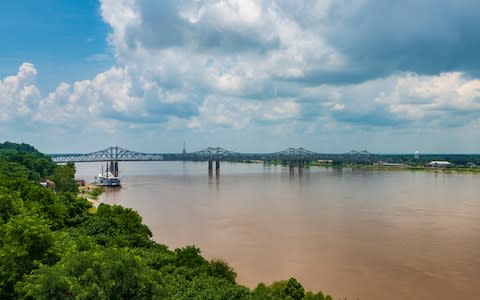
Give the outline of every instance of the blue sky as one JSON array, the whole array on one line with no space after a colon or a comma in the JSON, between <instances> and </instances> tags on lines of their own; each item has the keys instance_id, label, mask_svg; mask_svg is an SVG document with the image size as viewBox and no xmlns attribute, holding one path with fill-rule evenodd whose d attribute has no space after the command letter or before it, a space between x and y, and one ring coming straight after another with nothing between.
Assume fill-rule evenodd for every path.
<instances>
[{"instance_id":1,"label":"blue sky","mask_svg":"<svg viewBox=\"0 0 480 300\"><path fill-rule=\"evenodd\" d=\"M2 3L0 13L2 46L0 50L0 78L15 74L22 62L32 62L41 74L36 80L37 85L43 93L47 93L54 89L62 80L71 82L92 77L110 67L114 62L111 50L106 40L110 28L101 18L99 9L100 5L97 0L74 1L49 0L43 1L23 1L6 1Z\"/></svg>"},{"instance_id":2,"label":"blue sky","mask_svg":"<svg viewBox=\"0 0 480 300\"><path fill-rule=\"evenodd\" d=\"M219 146L238 151L266 152L301 146L319 152L343 152L366 149L371 152L426 152L478 153L480 148L480 38L476 30L480 27L480 3L472 0L450 1L420 0L393 1L237 0L160 1L148 0L28 1L2 2L0 13L0 140L32 143L44 152L88 152L115 145L146 152L180 152L186 140L188 150L197 150L210 146Z\"/></svg>"}]
</instances>

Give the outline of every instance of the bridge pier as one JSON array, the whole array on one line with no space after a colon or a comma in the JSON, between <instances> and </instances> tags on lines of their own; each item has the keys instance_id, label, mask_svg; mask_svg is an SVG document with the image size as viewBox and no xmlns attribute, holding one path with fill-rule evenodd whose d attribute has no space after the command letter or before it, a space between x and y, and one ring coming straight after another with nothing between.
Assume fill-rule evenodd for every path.
<instances>
[{"instance_id":1,"label":"bridge pier","mask_svg":"<svg viewBox=\"0 0 480 300\"><path fill-rule=\"evenodd\" d=\"M209 176L212 176L213 174L213 160L208 160L208 170ZM215 160L215 172L217 176L219 175L220 171L220 160Z\"/></svg>"},{"instance_id":2,"label":"bridge pier","mask_svg":"<svg viewBox=\"0 0 480 300\"><path fill-rule=\"evenodd\" d=\"M210 176L212 175L213 171L213 162L212 160L208 160L208 172Z\"/></svg>"},{"instance_id":3,"label":"bridge pier","mask_svg":"<svg viewBox=\"0 0 480 300\"><path fill-rule=\"evenodd\" d=\"M119 173L118 161L114 160L112 160L108 163L108 160L107 162L107 169L106 171L111 173L113 176L118 177Z\"/></svg>"},{"instance_id":4,"label":"bridge pier","mask_svg":"<svg viewBox=\"0 0 480 300\"><path fill-rule=\"evenodd\" d=\"M294 175L295 171L295 167L298 167L298 173L301 177L303 175L303 171L305 163L305 161L301 160L291 160L287 163L289 163L289 169L290 175Z\"/></svg>"}]
</instances>

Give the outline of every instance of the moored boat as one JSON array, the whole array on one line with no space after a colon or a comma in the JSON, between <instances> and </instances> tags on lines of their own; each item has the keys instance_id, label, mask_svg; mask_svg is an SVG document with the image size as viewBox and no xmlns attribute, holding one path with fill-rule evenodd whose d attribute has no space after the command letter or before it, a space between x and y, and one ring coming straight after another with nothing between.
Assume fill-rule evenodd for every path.
<instances>
[{"instance_id":1,"label":"moored boat","mask_svg":"<svg viewBox=\"0 0 480 300\"><path fill-rule=\"evenodd\" d=\"M113 168L109 168L107 162L107 167L104 173L103 165L102 167L102 171L98 176L96 182L98 185L110 187L120 187L121 185L121 181L119 177L118 176L118 164ZM111 173L111 169L115 170L115 174Z\"/></svg>"}]
</instances>

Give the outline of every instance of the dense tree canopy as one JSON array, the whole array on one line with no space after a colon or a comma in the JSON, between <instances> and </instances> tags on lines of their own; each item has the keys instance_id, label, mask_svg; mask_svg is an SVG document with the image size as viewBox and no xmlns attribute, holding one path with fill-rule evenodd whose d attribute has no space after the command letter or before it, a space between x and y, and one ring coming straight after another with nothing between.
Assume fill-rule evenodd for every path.
<instances>
[{"instance_id":1,"label":"dense tree canopy","mask_svg":"<svg viewBox=\"0 0 480 300\"><path fill-rule=\"evenodd\" d=\"M322 300L331 298L305 291L301 284L294 279L274 283L270 286L261 283L253 291L235 283L236 273L225 261L217 260L209 261L202 257L199 249L193 246L172 250L153 241L151 232L137 212L127 208L102 204L95 211L89 202L77 196L77 187L74 181L75 169L73 165L56 166L45 156L29 145L4 143L0 145L0 299L259 299L301 299ZM54 191L39 184L39 179L52 178L56 185Z\"/></svg>"}]
</instances>

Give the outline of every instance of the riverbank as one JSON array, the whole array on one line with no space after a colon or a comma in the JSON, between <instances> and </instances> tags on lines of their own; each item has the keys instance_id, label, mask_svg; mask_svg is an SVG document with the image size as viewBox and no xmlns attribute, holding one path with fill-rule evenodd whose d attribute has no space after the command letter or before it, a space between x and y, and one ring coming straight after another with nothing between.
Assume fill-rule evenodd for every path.
<instances>
[{"instance_id":1,"label":"riverbank","mask_svg":"<svg viewBox=\"0 0 480 300\"><path fill-rule=\"evenodd\" d=\"M401 166L394 166L372 165L353 165L352 168L369 170L388 171L418 171L438 173L471 173L480 174L480 168L463 168L458 167L442 168L436 168L420 166L411 166L407 165Z\"/></svg>"},{"instance_id":2,"label":"riverbank","mask_svg":"<svg viewBox=\"0 0 480 300\"><path fill-rule=\"evenodd\" d=\"M79 191L78 196L79 196L85 199L91 203L94 207L99 207L97 206L101 203L98 199L99 196L105 192L105 190L103 187L96 185L92 183L85 183L84 185L80 186L79 187Z\"/></svg>"}]
</instances>

